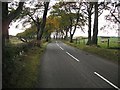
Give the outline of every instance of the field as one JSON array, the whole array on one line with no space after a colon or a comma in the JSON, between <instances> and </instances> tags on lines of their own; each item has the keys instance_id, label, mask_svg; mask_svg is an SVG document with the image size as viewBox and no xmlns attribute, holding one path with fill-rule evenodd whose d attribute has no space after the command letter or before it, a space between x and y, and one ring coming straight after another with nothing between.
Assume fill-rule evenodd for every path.
<instances>
[{"instance_id":1,"label":"field","mask_svg":"<svg viewBox=\"0 0 120 90\"><path fill-rule=\"evenodd\" d=\"M120 42L119 41L120 39L116 37L113 37L109 38L109 48L108 45L108 39L105 40L107 41L103 43L102 41L101 43L102 40L99 36L98 41L98 45L99 45L104 48L116 49L120 48L119 44Z\"/></svg>"},{"instance_id":2,"label":"field","mask_svg":"<svg viewBox=\"0 0 120 90\"><path fill-rule=\"evenodd\" d=\"M120 44L119 46L120 42L120 38L116 37L110 37L109 40L109 47L108 44L108 38L104 38L98 37L98 46L100 46L102 48L117 49L120 49ZM76 43L76 39L74 39L74 43L84 45L87 43L88 39L84 37L84 39L78 39Z\"/></svg>"}]
</instances>

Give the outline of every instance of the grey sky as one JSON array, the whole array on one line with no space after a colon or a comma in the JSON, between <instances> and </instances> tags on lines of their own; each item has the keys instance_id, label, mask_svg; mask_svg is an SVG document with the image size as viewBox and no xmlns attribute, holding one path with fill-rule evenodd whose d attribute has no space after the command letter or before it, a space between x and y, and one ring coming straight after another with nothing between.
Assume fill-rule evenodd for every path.
<instances>
[{"instance_id":1,"label":"grey sky","mask_svg":"<svg viewBox=\"0 0 120 90\"><path fill-rule=\"evenodd\" d=\"M111 29L112 25L113 25L115 24L108 21L106 21L104 17L107 13L108 14L110 13L106 11L104 11L102 15L99 17L99 34L97 35L102 36L118 36L118 32L116 32L117 30L117 26L119 25L115 25L114 30ZM16 35L16 34L24 31L24 30L21 23L15 22L16 23L12 24L12 27L11 25L9 31L10 35ZM76 30L75 36L87 36L87 26L85 26L85 33L84 33L79 29ZM57 1L58 3L58 0L50 0L50 6L54 5L56 2ZM107 25L111 25L109 26L111 27L105 28L105 30L100 30L100 28L104 26L105 24ZM18 29L14 27L18 24L20 25ZM26 26L28 27L31 25Z\"/></svg>"}]
</instances>

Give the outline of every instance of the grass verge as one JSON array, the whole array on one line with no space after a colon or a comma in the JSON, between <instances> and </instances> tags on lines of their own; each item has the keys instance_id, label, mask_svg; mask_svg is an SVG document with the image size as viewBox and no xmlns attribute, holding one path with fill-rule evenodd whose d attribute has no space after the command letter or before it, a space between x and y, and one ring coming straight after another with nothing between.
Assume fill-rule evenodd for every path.
<instances>
[{"instance_id":1,"label":"grass verge","mask_svg":"<svg viewBox=\"0 0 120 90\"><path fill-rule=\"evenodd\" d=\"M118 64L119 63L120 65L120 60L119 62L120 57L120 55L119 57L120 51L119 50L115 50L111 49L102 48L94 46L83 45L82 43L82 45L80 44L71 43L68 41L62 41L65 43L69 45L77 48L84 51L94 54L106 59Z\"/></svg>"},{"instance_id":2,"label":"grass verge","mask_svg":"<svg viewBox=\"0 0 120 90\"><path fill-rule=\"evenodd\" d=\"M47 43L44 43L41 48L37 47L38 46L33 47L28 50L26 51L28 52L24 52L23 55L16 57L11 64L11 69L9 66L9 70L7 68L7 71L10 71L12 72L4 78L9 78L8 82L6 82L4 83L4 87L2 88L33 88L35 83L36 83L37 79L38 71L39 67L38 69L40 62L40 58L44 51L47 45Z\"/></svg>"}]
</instances>

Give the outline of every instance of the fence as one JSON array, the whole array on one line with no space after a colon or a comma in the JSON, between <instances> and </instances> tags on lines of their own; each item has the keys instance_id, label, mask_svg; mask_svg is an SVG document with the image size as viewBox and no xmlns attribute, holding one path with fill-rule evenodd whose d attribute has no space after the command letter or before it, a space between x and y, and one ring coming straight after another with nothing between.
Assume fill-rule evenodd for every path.
<instances>
[{"instance_id":1,"label":"fence","mask_svg":"<svg viewBox=\"0 0 120 90\"><path fill-rule=\"evenodd\" d=\"M72 40L75 42L73 43L77 44L81 44L85 45L87 43L87 39L85 38L77 38Z\"/></svg>"},{"instance_id":2,"label":"fence","mask_svg":"<svg viewBox=\"0 0 120 90\"><path fill-rule=\"evenodd\" d=\"M119 40L117 37L98 37L98 45L103 48L120 48L119 43L120 45L120 40L119 42L120 38ZM86 45L86 44L88 40L87 38L75 38L77 39L73 39L73 40L75 44L79 44Z\"/></svg>"}]
</instances>

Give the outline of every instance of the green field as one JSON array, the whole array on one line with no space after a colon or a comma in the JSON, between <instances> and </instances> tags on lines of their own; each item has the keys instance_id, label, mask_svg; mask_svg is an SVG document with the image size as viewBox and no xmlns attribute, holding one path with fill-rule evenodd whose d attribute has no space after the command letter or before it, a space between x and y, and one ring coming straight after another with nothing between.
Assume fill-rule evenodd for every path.
<instances>
[{"instance_id":1,"label":"green field","mask_svg":"<svg viewBox=\"0 0 120 90\"><path fill-rule=\"evenodd\" d=\"M109 48L115 48L113 49L117 48L115 49L120 48L119 43L119 41L120 39L116 37L112 37L110 38L109 39ZM98 41L98 45L99 45L104 48L107 48L108 46L108 39L103 39L107 41L103 43L100 41L102 40L99 36Z\"/></svg>"},{"instance_id":2,"label":"green field","mask_svg":"<svg viewBox=\"0 0 120 90\"><path fill-rule=\"evenodd\" d=\"M109 40L109 48L108 45L108 38L101 39L103 38L99 37L98 38L98 45L102 48L116 49L120 49L120 44L119 46L120 42L120 38L116 37L110 37ZM88 39L84 37L86 39L79 39L77 40L77 44L85 45L87 43ZM74 39L74 43L76 43L76 39ZM103 41L105 42L102 42Z\"/></svg>"}]
</instances>

